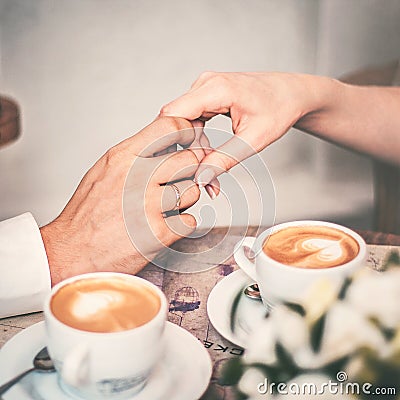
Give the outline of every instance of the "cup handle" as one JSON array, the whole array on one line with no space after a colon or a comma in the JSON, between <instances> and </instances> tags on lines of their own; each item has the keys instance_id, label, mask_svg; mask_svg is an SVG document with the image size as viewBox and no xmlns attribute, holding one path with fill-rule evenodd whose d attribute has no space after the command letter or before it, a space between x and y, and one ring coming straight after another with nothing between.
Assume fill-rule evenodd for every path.
<instances>
[{"instance_id":1,"label":"cup handle","mask_svg":"<svg viewBox=\"0 0 400 400\"><path fill-rule=\"evenodd\" d=\"M244 251L244 247L252 248L256 240L256 237L245 237L244 239L237 243L234 249L234 259L238 266L253 280L257 282L256 270L255 269L255 264L249 260Z\"/></svg>"},{"instance_id":2,"label":"cup handle","mask_svg":"<svg viewBox=\"0 0 400 400\"><path fill-rule=\"evenodd\" d=\"M63 362L61 374L63 380L68 384L74 387L80 387L86 385L89 381L89 350L85 344L80 344L74 348L68 353Z\"/></svg>"}]
</instances>

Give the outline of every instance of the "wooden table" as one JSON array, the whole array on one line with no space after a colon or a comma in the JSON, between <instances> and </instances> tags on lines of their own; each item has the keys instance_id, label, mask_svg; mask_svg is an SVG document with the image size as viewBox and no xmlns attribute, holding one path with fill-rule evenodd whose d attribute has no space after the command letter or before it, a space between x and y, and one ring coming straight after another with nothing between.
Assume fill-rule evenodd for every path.
<instances>
[{"instance_id":1,"label":"wooden table","mask_svg":"<svg viewBox=\"0 0 400 400\"><path fill-rule=\"evenodd\" d=\"M190 253L186 261L198 269L203 268L203 272L184 274L162 269L150 263L139 275L153 282L163 290L169 302L169 320L183 327L203 342L210 354L214 364L214 374L211 382L214 390L218 390L224 399L231 399L229 388L220 387L217 383L218 373L225 360L243 353L242 349L223 338L214 329L207 317L206 306L208 295L217 282L232 272L237 268L231 255L234 244L241 238L244 232L248 237L255 234L261 229L252 227L244 231L244 228L215 228L206 235L197 239L183 239L174 245L174 249ZM374 268L379 269L382 259L392 246L400 246L400 236L385 234L377 232L361 231L360 233L370 246L369 264ZM43 313L34 313L22 316L0 319L0 347L14 335L33 324L43 320ZM226 240L217 254L202 258L201 254L191 255L204 249L211 248L222 240Z\"/></svg>"}]
</instances>

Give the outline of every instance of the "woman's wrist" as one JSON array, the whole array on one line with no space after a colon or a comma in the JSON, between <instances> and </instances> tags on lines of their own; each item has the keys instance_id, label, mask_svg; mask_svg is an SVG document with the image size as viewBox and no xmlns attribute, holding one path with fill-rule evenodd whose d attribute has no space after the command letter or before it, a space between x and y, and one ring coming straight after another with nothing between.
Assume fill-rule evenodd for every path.
<instances>
[{"instance_id":1,"label":"woman's wrist","mask_svg":"<svg viewBox=\"0 0 400 400\"><path fill-rule=\"evenodd\" d=\"M344 88L344 84L337 80L329 77L308 75L301 75L304 77L303 90L308 94L307 113L313 113L324 112L334 108L337 103L338 98L341 96Z\"/></svg>"},{"instance_id":2,"label":"woman's wrist","mask_svg":"<svg viewBox=\"0 0 400 400\"><path fill-rule=\"evenodd\" d=\"M318 130L318 126L322 118L329 118L329 115L335 114L345 95L346 89L346 85L335 79L321 76L305 75L298 75L300 82L300 93L304 94L303 100L302 115L295 125L296 128L311 132L315 129Z\"/></svg>"}]
</instances>

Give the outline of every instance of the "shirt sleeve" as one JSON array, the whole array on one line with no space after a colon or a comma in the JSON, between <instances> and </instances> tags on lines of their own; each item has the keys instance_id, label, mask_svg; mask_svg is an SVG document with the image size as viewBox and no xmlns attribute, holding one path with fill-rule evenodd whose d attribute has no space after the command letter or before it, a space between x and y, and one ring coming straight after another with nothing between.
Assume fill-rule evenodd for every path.
<instances>
[{"instance_id":1,"label":"shirt sleeve","mask_svg":"<svg viewBox=\"0 0 400 400\"><path fill-rule=\"evenodd\" d=\"M30 212L19 216L0 222L0 318L42 310L45 297L50 292L51 282L49 267L46 253L38 225Z\"/></svg>"}]
</instances>

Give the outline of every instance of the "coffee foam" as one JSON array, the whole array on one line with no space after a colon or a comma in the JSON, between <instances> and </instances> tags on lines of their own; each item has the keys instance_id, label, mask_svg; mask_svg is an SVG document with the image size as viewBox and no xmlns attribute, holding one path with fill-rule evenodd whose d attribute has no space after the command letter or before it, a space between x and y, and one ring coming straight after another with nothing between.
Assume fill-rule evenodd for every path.
<instances>
[{"instance_id":1,"label":"coffee foam","mask_svg":"<svg viewBox=\"0 0 400 400\"><path fill-rule=\"evenodd\" d=\"M142 284L133 282L126 279L113 277L108 279L92 278L78 280L60 288L53 297L50 304L51 310L57 319L67 325L77 329L93 332L116 332L131 329L143 325L155 317L159 310L161 303L157 294L150 288Z\"/></svg>"},{"instance_id":2,"label":"coffee foam","mask_svg":"<svg viewBox=\"0 0 400 400\"><path fill-rule=\"evenodd\" d=\"M75 295L77 297L75 302L72 306L71 313L77 318L84 319L103 312L110 307L121 306L123 305L124 297L122 294L115 291L107 290L99 290L88 293L83 292L79 292Z\"/></svg>"},{"instance_id":3,"label":"coffee foam","mask_svg":"<svg viewBox=\"0 0 400 400\"><path fill-rule=\"evenodd\" d=\"M359 246L356 240L349 235L337 229L324 226L293 226L281 230L274 233L268 238L263 247L264 253L273 259L283 264L296 267L312 269L317 268L328 268L338 266L346 263L355 258L359 251Z\"/></svg>"}]
</instances>

